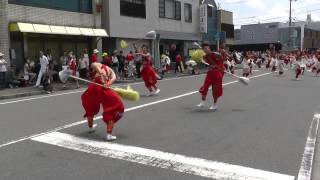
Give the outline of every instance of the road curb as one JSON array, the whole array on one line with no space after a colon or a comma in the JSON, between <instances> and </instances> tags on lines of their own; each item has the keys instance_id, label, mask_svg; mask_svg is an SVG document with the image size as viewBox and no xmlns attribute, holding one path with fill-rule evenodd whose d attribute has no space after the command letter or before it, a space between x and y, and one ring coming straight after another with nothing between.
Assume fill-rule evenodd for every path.
<instances>
[{"instance_id":1,"label":"road curb","mask_svg":"<svg viewBox=\"0 0 320 180\"><path fill-rule=\"evenodd\" d=\"M28 92L24 93L12 94L1 96L0 95L0 100L11 99L25 97L39 95L46 94L46 92L39 91L35 91L33 92Z\"/></svg>"},{"instance_id":2,"label":"road curb","mask_svg":"<svg viewBox=\"0 0 320 180\"><path fill-rule=\"evenodd\" d=\"M16 98L20 98L24 97L40 95L44 94L48 94L43 90L38 90L40 91L25 92L23 93L11 94L0 96L0 100L12 99ZM123 84L134 83L143 82L143 80L141 79L136 79L134 80L120 80L115 82L115 84ZM194 76L195 75L187 74L181 74L177 76L168 77L162 78L164 79L168 79L178 77ZM54 92L62 92L68 90L74 90L77 88L69 88L67 89L63 89L57 90ZM199 73L202 74L203 74L203 72Z\"/></svg>"}]
</instances>

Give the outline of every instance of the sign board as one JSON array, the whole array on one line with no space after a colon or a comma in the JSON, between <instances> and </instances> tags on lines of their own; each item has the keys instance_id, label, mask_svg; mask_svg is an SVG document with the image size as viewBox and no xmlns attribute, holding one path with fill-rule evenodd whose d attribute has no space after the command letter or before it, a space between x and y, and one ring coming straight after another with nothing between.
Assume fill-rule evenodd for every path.
<instances>
[{"instance_id":1,"label":"sign board","mask_svg":"<svg viewBox=\"0 0 320 180\"><path fill-rule=\"evenodd\" d=\"M216 41L217 40L222 40L226 39L226 32L217 32L214 37Z\"/></svg>"},{"instance_id":2,"label":"sign board","mask_svg":"<svg viewBox=\"0 0 320 180\"><path fill-rule=\"evenodd\" d=\"M208 9L206 4L202 4L201 6L200 4L200 33L207 33L208 31L207 24L208 26L208 16L207 18L208 13L207 11Z\"/></svg>"}]
</instances>

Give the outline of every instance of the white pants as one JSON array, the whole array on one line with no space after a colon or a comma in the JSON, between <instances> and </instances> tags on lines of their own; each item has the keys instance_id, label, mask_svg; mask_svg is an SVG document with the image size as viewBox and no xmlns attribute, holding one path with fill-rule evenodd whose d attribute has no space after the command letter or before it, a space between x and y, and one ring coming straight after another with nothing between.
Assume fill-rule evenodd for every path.
<instances>
[{"instance_id":1,"label":"white pants","mask_svg":"<svg viewBox=\"0 0 320 180\"><path fill-rule=\"evenodd\" d=\"M43 74L47 71L44 71L40 70L37 78L36 86L39 86L41 82L41 81Z\"/></svg>"},{"instance_id":2,"label":"white pants","mask_svg":"<svg viewBox=\"0 0 320 180\"><path fill-rule=\"evenodd\" d=\"M134 76L134 74L135 66L133 61L130 61L128 65L128 75L129 77Z\"/></svg>"}]
</instances>

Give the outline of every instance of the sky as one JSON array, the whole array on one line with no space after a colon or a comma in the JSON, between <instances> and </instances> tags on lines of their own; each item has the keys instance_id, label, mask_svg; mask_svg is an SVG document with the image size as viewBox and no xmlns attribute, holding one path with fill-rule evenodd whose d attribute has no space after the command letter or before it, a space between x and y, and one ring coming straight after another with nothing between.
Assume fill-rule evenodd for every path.
<instances>
[{"instance_id":1,"label":"sky","mask_svg":"<svg viewBox=\"0 0 320 180\"><path fill-rule=\"evenodd\" d=\"M222 9L232 11L233 15L235 28L240 28L240 25L251 24L255 23L278 22L288 22L289 18L289 0L216 0L217 5ZM299 21L306 20L307 14L311 14L312 20L315 21L320 21L320 0L292 0L292 15L293 21Z\"/></svg>"}]
</instances>

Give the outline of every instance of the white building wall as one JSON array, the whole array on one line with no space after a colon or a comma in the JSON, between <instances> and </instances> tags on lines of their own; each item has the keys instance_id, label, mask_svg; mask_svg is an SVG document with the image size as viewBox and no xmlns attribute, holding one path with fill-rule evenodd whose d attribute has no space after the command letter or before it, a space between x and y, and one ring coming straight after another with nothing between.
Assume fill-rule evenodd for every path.
<instances>
[{"instance_id":1,"label":"white building wall","mask_svg":"<svg viewBox=\"0 0 320 180\"><path fill-rule=\"evenodd\" d=\"M94 27L95 22L94 21L94 15L92 14L85 13L73 12L58 10L42 8L27 6L18 5L12 4L8 4L8 18L10 22L20 22L37 23L41 24L60 25L68 26L83 27Z\"/></svg>"},{"instance_id":2,"label":"white building wall","mask_svg":"<svg viewBox=\"0 0 320 180\"><path fill-rule=\"evenodd\" d=\"M109 32L111 37L137 38L141 38L144 37L145 33L151 30L159 30L176 32L191 33L199 33L199 0L181 0L181 20L175 20L163 18L159 18L159 0L146 0L146 19L140 18L136 18L124 16L120 16L120 0L109 0L109 6L108 11L109 18L104 20L109 22ZM188 3L192 4L192 23L185 22L184 17L184 3Z\"/></svg>"}]
</instances>

